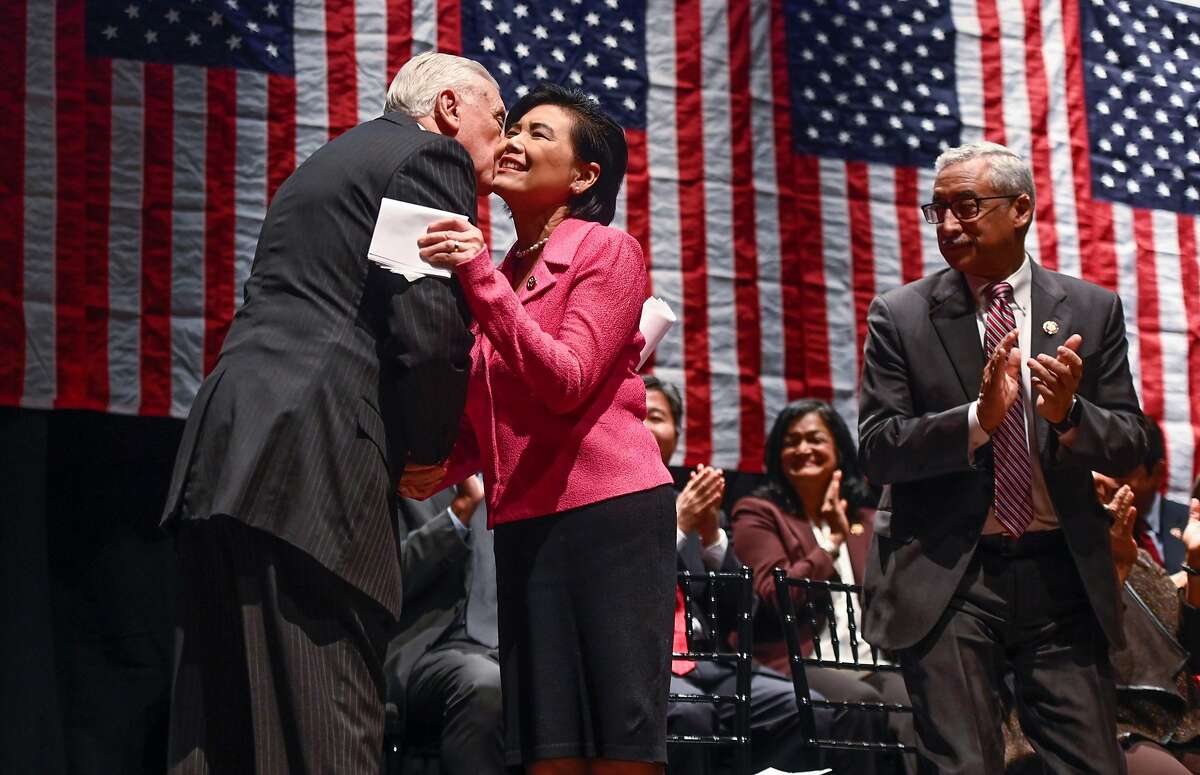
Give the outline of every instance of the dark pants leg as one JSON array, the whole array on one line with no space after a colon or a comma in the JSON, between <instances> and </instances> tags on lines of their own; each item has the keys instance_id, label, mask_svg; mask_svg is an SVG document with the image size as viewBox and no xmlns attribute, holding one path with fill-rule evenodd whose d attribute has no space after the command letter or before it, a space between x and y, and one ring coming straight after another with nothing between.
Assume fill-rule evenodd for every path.
<instances>
[{"instance_id":1,"label":"dark pants leg","mask_svg":"<svg viewBox=\"0 0 1200 775\"><path fill-rule=\"evenodd\" d=\"M667 709L667 729L669 734L700 736L711 736L719 733L719 719L717 707L707 703L670 702ZM710 746L691 744L675 744L668 747L667 772L671 775L707 775L710 771L710 753L716 750ZM672 674L670 681L670 692L682 694L699 693L707 691L692 679Z\"/></svg>"},{"instance_id":2,"label":"dark pants leg","mask_svg":"<svg viewBox=\"0 0 1200 775\"><path fill-rule=\"evenodd\" d=\"M880 688L864 679L859 671L817 667L808 667L805 672L811 689L832 701L871 702L890 702L907 703L907 695L901 699L896 696L894 683L886 686L887 694ZM841 710L833 717L833 738L896 742L896 736L889 728L890 716L898 717L905 714L888 714L870 711ZM899 772L900 765L895 754L880 754L850 751L833 750L830 764L836 771L859 772ZM902 718L895 723L904 725Z\"/></svg>"},{"instance_id":3,"label":"dark pants leg","mask_svg":"<svg viewBox=\"0 0 1200 775\"><path fill-rule=\"evenodd\" d=\"M448 775L503 775L505 771L503 752L503 716L498 659L496 650L465 641L448 641L429 651L414 664L408 685L407 716L411 724L425 725L420 720L439 721L441 741L440 751L442 769Z\"/></svg>"},{"instance_id":4,"label":"dark pants leg","mask_svg":"<svg viewBox=\"0 0 1200 775\"><path fill-rule=\"evenodd\" d=\"M1048 535L1038 551L978 549L944 614L924 641L900 654L906 682L913 701L922 772L971 775L1000 775L1005 767L998 690L1006 673L1012 672L1022 729L1053 772L1124 773L1124 762L1115 738L1115 695L1108 662L1106 642L1094 618L1072 558L1060 536L1053 549L1044 549L1052 540Z\"/></svg>"},{"instance_id":5,"label":"dark pants leg","mask_svg":"<svg viewBox=\"0 0 1200 775\"><path fill-rule=\"evenodd\" d=\"M382 666L388 612L298 550L276 538L222 517L182 525L177 539L180 573L176 660L168 750L170 771L175 775L198 773L372 773L379 773L382 752L384 687Z\"/></svg>"}]
</instances>

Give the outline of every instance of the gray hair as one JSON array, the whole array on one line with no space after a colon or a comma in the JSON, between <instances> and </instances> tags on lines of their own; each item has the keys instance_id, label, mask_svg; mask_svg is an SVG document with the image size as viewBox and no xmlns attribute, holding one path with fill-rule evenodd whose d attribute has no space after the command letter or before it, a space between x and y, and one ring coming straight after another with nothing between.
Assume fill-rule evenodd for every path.
<instances>
[{"instance_id":1,"label":"gray hair","mask_svg":"<svg viewBox=\"0 0 1200 775\"><path fill-rule=\"evenodd\" d=\"M385 112L399 111L415 118L426 116L432 112L438 95L445 89L460 91L480 91L481 82L494 86L499 92L499 86L489 72L478 62L458 56L436 52L426 52L411 59L400 68L389 87L384 108Z\"/></svg>"},{"instance_id":2,"label":"gray hair","mask_svg":"<svg viewBox=\"0 0 1200 775\"><path fill-rule=\"evenodd\" d=\"M935 162L935 172L939 173L945 168L980 158L986 158L989 164L990 182L998 194L1027 194L1032 204L1035 200L1035 192L1032 171L1028 163L1021 156L1005 146L987 141L978 141L948 149L938 156Z\"/></svg>"}]
</instances>

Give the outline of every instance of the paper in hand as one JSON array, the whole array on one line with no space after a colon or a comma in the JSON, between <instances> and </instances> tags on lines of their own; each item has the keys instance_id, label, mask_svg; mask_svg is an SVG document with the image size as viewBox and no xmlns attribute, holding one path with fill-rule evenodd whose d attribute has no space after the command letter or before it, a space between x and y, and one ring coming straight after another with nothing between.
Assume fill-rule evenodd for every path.
<instances>
[{"instance_id":1,"label":"paper in hand","mask_svg":"<svg viewBox=\"0 0 1200 775\"><path fill-rule=\"evenodd\" d=\"M461 218L465 220L466 216L384 197L382 201L368 252L368 259L395 273L402 275L411 282L425 276L450 277L451 271L432 266L419 257L417 242L418 237L426 233L428 227L432 222L447 218Z\"/></svg>"},{"instance_id":2,"label":"paper in hand","mask_svg":"<svg viewBox=\"0 0 1200 775\"><path fill-rule=\"evenodd\" d=\"M639 328L645 339L645 343L636 369L640 369L665 335L677 320L676 316L664 300L657 297L651 297L646 300L643 305Z\"/></svg>"}]
</instances>

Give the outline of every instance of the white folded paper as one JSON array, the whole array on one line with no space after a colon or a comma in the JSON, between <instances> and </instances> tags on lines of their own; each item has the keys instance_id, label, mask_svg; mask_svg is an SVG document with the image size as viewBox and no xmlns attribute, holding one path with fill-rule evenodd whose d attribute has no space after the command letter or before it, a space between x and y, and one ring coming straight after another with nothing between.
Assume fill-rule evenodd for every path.
<instances>
[{"instance_id":1,"label":"white folded paper","mask_svg":"<svg viewBox=\"0 0 1200 775\"><path fill-rule=\"evenodd\" d=\"M424 276L451 277L451 271L432 266L419 257L417 242L418 237L426 233L428 227L432 222L446 218L467 218L462 215L384 197L382 201L368 252L368 259L393 272L402 275L411 282Z\"/></svg>"},{"instance_id":2,"label":"white folded paper","mask_svg":"<svg viewBox=\"0 0 1200 775\"><path fill-rule=\"evenodd\" d=\"M645 344L641 352L637 368L640 369L665 335L677 320L676 316L664 300L657 297L651 297L646 300L643 305L639 328L645 339Z\"/></svg>"},{"instance_id":3,"label":"white folded paper","mask_svg":"<svg viewBox=\"0 0 1200 775\"><path fill-rule=\"evenodd\" d=\"M802 771L792 772L779 770L775 768L769 768L756 774L759 775L827 775L834 771L828 768L810 771Z\"/></svg>"}]
</instances>

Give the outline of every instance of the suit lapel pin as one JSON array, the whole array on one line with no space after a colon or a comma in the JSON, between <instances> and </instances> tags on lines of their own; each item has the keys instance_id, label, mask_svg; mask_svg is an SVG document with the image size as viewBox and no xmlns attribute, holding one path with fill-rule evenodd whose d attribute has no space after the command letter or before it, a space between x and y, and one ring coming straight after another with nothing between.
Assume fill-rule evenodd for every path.
<instances>
[{"instance_id":1,"label":"suit lapel pin","mask_svg":"<svg viewBox=\"0 0 1200 775\"><path fill-rule=\"evenodd\" d=\"M1050 336L1053 336L1057 334L1060 328L1058 322L1053 320L1047 320L1042 325L1042 329L1044 333Z\"/></svg>"},{"instance_id":2,"label":"suit lapel pin","mask_svg":"<svg viewBox=\"0 0 1200 775\"><path fill-rule=\"evenodd\" d=\"M850 526L850 530L851 534L857 536L863 534L864 528L861 523L855 523Z\"/></svg>"}]
</instances>

